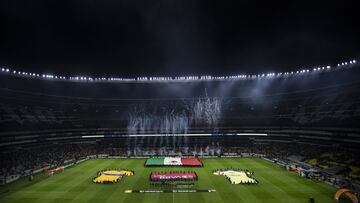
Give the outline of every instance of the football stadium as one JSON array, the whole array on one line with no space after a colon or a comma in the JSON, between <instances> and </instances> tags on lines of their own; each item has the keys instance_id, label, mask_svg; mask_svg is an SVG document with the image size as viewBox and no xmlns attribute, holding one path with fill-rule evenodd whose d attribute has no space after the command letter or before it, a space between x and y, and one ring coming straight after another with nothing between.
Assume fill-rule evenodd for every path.
<instances>
[{"instance_id":1,"label":"football stadium","mask_svg":"<svg viewBox=\"0 0 360 203\"><path fill-rule=\"evenodd\" d=\"M257 12L261 4L246 3L219 5L209 1L188 3L171 1L154 2L124 1L109 3L77 1L67 4L42 2L30 4L15 0L18 4L0 3L1 25L9 31L0 34L4 41L0 56L0 203L80 203L84 202L187 203L358 203L360 191L360 75L358 36L356 28L327 35L327 26L353 19L351 3L342 18L335 12L341 5L328 5L325 10L313 10L307 6L281 5L292 11L279 14L275 19L268 19L269 14L273 15L279 5ZM292 26L297 22L319 25L319 29L313 33L313 28ZM256 11L257 15L253 20L245 17ZM326 19L316 15L323 12L329 15ZM258 29L266 31L264 36L258 34ZM293 29L301 35L286 31ZM268 22L270 26L265 26L260 22ZM297 46L298 52L291 51Z\"/></svg>"}]
</instances>

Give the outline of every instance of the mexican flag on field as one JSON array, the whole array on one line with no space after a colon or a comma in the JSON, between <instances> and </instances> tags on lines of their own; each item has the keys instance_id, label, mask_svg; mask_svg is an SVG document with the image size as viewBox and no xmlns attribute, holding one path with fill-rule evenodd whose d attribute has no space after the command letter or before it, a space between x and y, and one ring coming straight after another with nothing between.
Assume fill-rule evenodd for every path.
<instances>
[{"instance_id":1,"label":"mexican flag on field","mask_svg":"<svg viewBox=\"0 0 360 203\"><path fill-rule=\"evenodd\" d=\"M146 160L145 166L202 166L202 163L195 157L186 158L176 157L156 157L154 158L150 158Z\"/></svg>"}]
</instances>

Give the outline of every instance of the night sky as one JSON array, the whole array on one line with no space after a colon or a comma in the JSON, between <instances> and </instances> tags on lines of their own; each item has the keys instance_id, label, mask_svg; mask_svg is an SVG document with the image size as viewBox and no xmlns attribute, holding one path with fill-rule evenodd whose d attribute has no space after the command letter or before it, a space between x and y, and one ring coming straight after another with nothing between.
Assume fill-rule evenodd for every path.
<instances>
[{"instance_id":1,"label":"night sky","mask_svg":"<svg viewBox=\"0 0 360 203\"><path fill-rule=\"evenodd\" d=\"M360 57L360 41L359 10L354 1L292 1L277 3L273 1L230 1L160 0L156 1L124 0L103 1L99 0L45 0L41 1L31 0L1 0L0 5L0 64L19 70L58 74L97 76L101 75L121 77L199 75L205 74L222 75L292 70L311 65L327 65Z\"/></svg>"}]
</instances>

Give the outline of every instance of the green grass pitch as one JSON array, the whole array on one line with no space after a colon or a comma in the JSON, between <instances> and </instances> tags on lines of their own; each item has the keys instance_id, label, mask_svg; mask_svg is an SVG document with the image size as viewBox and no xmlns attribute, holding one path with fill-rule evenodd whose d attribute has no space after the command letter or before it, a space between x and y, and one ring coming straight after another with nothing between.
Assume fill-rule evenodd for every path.
<instances>
[{"instance_id":1,"label":"green grass pitch","mask_svg":"<svg viewBox=\"0 0 360 203\"><path fill-rule=\"evenodd\" d=\"M258 203L262 202L269 203L307 203L309 197L314 197L317 203L334 203L333 196L337 189L322 182L301 178L297 174L285 171L284 169L270 162L261 159L253 158L213 158L209 159L200 159L204 164L203 168L167 167L158 167L144 168L145 159L97 159L87 161L66 169L63 173L57 174L48 178L42 178L41 174L36 176L34 181L30 182L25 178L14 183L0 187L0 203L28 203L32 202L41 203L65 203L69 202L78 203L84 202L101 203L116 203L123 202L146 203L166 203L170 202L179 203L184 203L191 202L200 203L204 202L211 203L223 202L230 203L234 202ZM209 193L135 193L126 194L123 190L130 189L150 189L149 180L149 174L153 171L170 171L173 170L191 170L197 172L199 179L192 189L215 189L217 192ZM222 176L216 176L212 174L213 169L232 167L252 170L255 172L254 176L260 183L256 185L232 185ZM112 167L132 169L136 172L134 176L126 177L115 184L96 184L91 181L99 170Z\"/></svg>"}]
</instances>

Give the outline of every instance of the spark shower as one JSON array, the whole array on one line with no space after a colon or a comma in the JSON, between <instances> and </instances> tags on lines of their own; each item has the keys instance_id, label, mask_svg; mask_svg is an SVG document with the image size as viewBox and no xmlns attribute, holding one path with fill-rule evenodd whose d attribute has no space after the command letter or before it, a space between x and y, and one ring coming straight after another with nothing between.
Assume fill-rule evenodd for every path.
<instances>
[{"instance_id":1,"label":"spark shower","mask_svg":"<svg viewBox=\"0 0 360 203\"><path fill-rule=\"evenodd\" d=\"M135 138L134 154L136 154L140 147L143 148L149 147L162 146L161 152L168 148L176 149L174 148L186 149L188 145L186 136L178 136L180 134L186 134L191 127L205 127L217 132L218 125L221 117L222 107L222 99L217 97L209 98L205 91L205 96L189 100L173 101L169 101L165 102L161 101L152 101L132 106L129 110L128 115L128 121L127 130L128 134L136 134L157 133L164 134L164 136L153 138L151 141L147 140L146 142L144 137ZM177 136L171 136L176 134Z\"/></svg>"}]
</instances>

